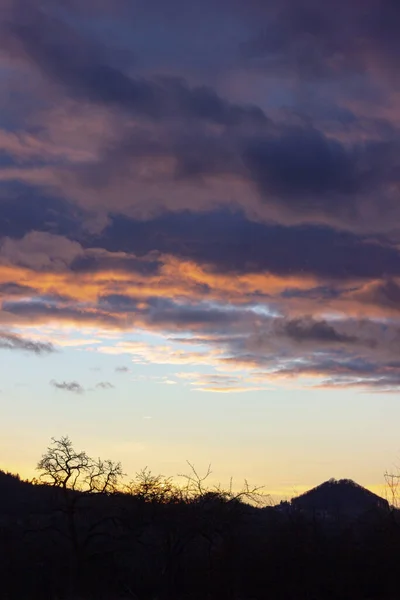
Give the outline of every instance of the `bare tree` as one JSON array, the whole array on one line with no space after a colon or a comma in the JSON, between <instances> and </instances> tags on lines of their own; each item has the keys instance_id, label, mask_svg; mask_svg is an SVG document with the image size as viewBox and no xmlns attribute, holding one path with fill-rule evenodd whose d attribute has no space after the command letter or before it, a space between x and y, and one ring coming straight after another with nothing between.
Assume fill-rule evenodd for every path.
<instances>
[{"instance_id":1,"label":"bare tree","mask_svg":"<svg viewBox=\"0 0 400 600\"><path fill-rule=\"evenodd\" d=\"M116 463L108 459L104 460L98 458L96 461L92 460L88 466L86 472L86 476L84 480L84 485L89 493L93 493L108 494L118 492L121 488L120 484L124 475L121 464L120 462Z\"/></svg>"},{"instance_id":2,"label":"bare tree","mask_svg":"<svg viewBox=\"0 0 400 600\"><path fill-rule=\"evenodd\" d=\"M384 472L386 498L391 506L396 509L398 509L400 504L400 472L395 473L391 472Z\"/></svg>"},{"instance_id":3,"label":"bare tree","mask_svg":"<svg viewBox=\"0 0 400 600\"><path fill-rule=\"evenodd\" d=\"M198 472L193 463L186 461L190 468L190 473L178 475L187 481L183 489L186 499L191 500L195 499L210 498L214 497L227 502L232 501L244 501L259 506L264 505L270 496L263 492L264 486L250 486L247 480L244 480L244 483L240 490L235 491L233 485L233 480L231 477L228 488L224 488L221 484L210 486L208 484L208 480L212 472L210 463L206 471L203 475Z\"/></svg>"},{"instance_id":4,"label":"bare tree","mask_svg":"<svg viewBox=\"0 0 400 600\"><path fill-rule=\"evenodd\" d=\"M52 437L52 442L38 463L37 468L40 472L41 481L63 489L89 493L100 493L104 494L111 493L116 491L123 476L121 463L117 463L110 460L93 459L84 451L76 451L68 436L63 436L58 439Z\"/></svg>"},{"instance_id":5,"label":"bare tree","mask_svg":"<svg viewBox=\"0 0 400 600\"><path fill-rule=\"evenodd\" d=\"M38 481L50 485L59 490L58 497L60 501L57 508L64 516L67 529L66 536L69 541L72 550L69 568L69 582L70 594L73 595L74 588L82 565L83 556L87 549L89 542L99 535L99 527L109 518L94 518L91 510L90 520L85 516L83 527L82 522L83 501L94 495L107 495L111 494L119 489L123 474L121 463L109 460L93 459L84 451L76 451L68 435L60 438L52 438L51 443L37 464L37 469L40 473ZM57 532L62 533L62 528L56 528ZM85 509L89 507L86 501Z\"/></svg>"}]
</instances>

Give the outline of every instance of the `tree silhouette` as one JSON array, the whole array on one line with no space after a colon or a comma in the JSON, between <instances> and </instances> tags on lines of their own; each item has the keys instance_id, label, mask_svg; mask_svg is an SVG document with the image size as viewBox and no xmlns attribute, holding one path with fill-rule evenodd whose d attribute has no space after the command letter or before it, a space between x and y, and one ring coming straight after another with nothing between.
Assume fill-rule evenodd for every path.
<instances>
[{"instance_id":1,"label":"tree silhouette","mask_svg":"<svg viewBox=\"0 0 400 600\"><path fill-rule=\"evenodd\" d=\"M58 439L52 437L52 443L38 462L37 469L41 471L40 476L41 481L66 490L68 489L85 493L97 493L108 494L118 490L123 474L121 463L109 460L93 459L84 451L77 452L68 436L63 436Z\"/></svg>"},{"instance_id":2,"label":"tree silhouette","mask_svg":"<svg viewBox=\"0 0 400 600\"><path fill-rule=\"evenodd\" d=\"M123 474L121 463L110 460L96 459L91 458L85 451L76 451L69 437L64 435L60 439L54 438L37 464L37 468L40 472L39 480L61 492L57 496L57 510L64 515L67 529L66 535L72 550L69 568L69 582L70 594L73 595L90 542L100 535L99 530L105 521L112 520L111 516L97 516L92 506L88 502L93 495L109 495L119 490ZM55 527L59 533L64 534L62 528Z\"/></svg>"}]
</instances>

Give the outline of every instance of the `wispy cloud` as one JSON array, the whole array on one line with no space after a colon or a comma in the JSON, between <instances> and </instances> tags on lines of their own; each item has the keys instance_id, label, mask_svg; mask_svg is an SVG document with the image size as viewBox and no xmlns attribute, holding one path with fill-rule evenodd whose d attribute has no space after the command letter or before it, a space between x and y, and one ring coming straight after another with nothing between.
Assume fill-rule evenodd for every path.
<instances>
[{"instance_id":1,"label":"wispy cloud","mask_svg":"<svg viewBox=\"0 0 400 600\"><path fill-rule=\"evenodd\" d=\"M101 389L105 390L112 389L115 387L112 383L108 382L100 382L96 384L96 389Z\"/></svg>"},{"instance_id":2,"label":"wispy cloud","mask_svg":"<svg viewBox=\"0 0 400 600\"><path fill-rule=\"evenodd\" d=\"M48 342L42 342L25 338L13 333L2 331L0 331L0 348L8 350L17 350L35 354L38 355L44 355L53 353L56 351L54 345Z\"/></svg>"},{"instance_id":3,"label":"wispy cloud","mask_svg":"<svg viewBox=\"0 0 400 600\"><path fill-rule=\"evenodd\" d=\"M255 391L268 390L267 383L264 387L255 385L250 374L246 376L242 375L223 374L215 373L204 374L183 372L175 374L180 380L187 381L194 391L214 393L238 393Z\"/></svg>"},{"instance_id":4,"label":"wispy cloud","mask_svg":"<svg viewBox=\"0 0 400 600\"><path fill-rule=\"evenodd\" d=\"M70 392L76 394L82 394L86 391L85 390L81 384L76 381L72 381L68 382L64 381L62 382L58 382L54 380L50 380L50 384L57 389L64 391Z\"/></svg>"},{"instance_id":5,"label":"wispy cloud","mask_svg":"<svg viewBox=\"0 0 400 600\"><path fill-rule=\"evenodd\" d=\"M59 382L51 379L50 384L57 389L78 394L83 394L86 390L79 382L75 381L65 381ZM115 387L111 382L103 381L105 382L100 382L95 385L95 390L110 390Z\"/></svg>"}]
</instances>

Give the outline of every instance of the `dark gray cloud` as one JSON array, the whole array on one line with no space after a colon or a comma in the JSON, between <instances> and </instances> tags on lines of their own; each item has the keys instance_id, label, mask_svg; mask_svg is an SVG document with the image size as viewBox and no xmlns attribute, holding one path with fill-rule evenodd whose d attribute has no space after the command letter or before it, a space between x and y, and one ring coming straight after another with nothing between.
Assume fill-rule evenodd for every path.
<instances>
[{"instance_id":1,"label":"dark gray cloud","mask_svg":"<svg viewBox=\"0 0 400 600\"><path fill-rule=\"evenodd\" d=\"M116 311L117 312L121 311L126 312L139 312L139 306L141 302L140 298L136 298L125 294L109 294L99 297L99 305L106 310Z\"/></svg>"},{"instance_id":2,"label":"dark gray cloud","mask_svg":"<svg viewBox=\"0 0 400 600\"><path fill-rule=\"evenodd\" d=\"M70 220L69 237L89 246L97 246L113 252L123 251L143 256L150 253L166 253L207 263L219 270L237 272L268 270L278 274L311 273L322 277L349 278L356 277L373 278L397 275L400 271L398 249L388 244L374 242L365 237L332 229L328 227L308 225L288 227L251 221L241 213L219 210L205 213L185 212L167 212L147 220L137 220L117 215L111 216L110 223L101 235L83 235L80 231L80 219ZM71 269L78 273L100 272L108 269L152 275L156 274L162 266L162 261L154 255L141 260L133 256L115 257L98 254L83 254L71 262ZM49 224L39 210L37 219L44 218L40 223L26 215L24 224L11 214L6 219L11 222L11 227L4 230L9 234L19 236L37 227L40 232L46 230ZM56 228L61 233L63 228Z\"/></svg>"},{"instance_id":3,"label":"dark gray cloud","mask_svg":"<svg viewBox=\"0 0 400 600\"><path fill-rule=\"evenodd\" d=\"M89 189L100 189L106 185L118 186L121 181L128 182L132 176L132 167L140 158L150 163L162 160L173 164L169 178L178 190L180 185L187 184L200 186L211 180L236 177L244 185L257 192L264 209L272 210L281 222L309 222L330 223L343 228L371 230L387 228L380 209L383 205L388 214L397 211L397 206L389 189L399 184L399 159L400 139L399 130L389 125L386 132L377 132L364 140L365 133L362 126L356 140L340 140L312 125L312 119L300 119L301 124L292 125L281 123L243 133L234 131L206 132L204 127L191 125L186 132L182 127L168 128L167 133L161 129L160 134L150 141L135 131L108 145L97 162L82 165L75 174L81 184ZM376 216L375 223L368 219L367 206ZM236 206L246 209L247 199L243 197ZM165 198L165 207L173 206L173 202Z\"/></svg>"},{"instance_id":4,"label":"dark gray cloud","mask_svg":"<svg viewBox=\"0 0 400 600\"><path fill-rule=\"evenodd\" d=\"M281 294L282 299L299 299L322 300L332 300L340 297L344 293L358 288L343 288L336 286L317 286L309 289L289 288L285 289Z\"/></svg>"},{"instance_id":5,"label":"dark gray cloud","mask_svg":"<svg viewBox=\"0 0 400 600\"><path fill-rule=\"evenodd\" d=\"M143 255L156 251L209 264L213 269L224 272L256 272L266 270L275 274L286 275L309 273L321 277L342 279L363 278L376 278L400 274L400 254L397 248L373 242L361 236L321 226L309 225L288 227L248 220L242 213L220 210L206 213L180 212L167 212L149 220L136 220L116 215L111 218L110 223L100 236L92 242L112 252L123 251Z\"/></svg>"},{"instance_id":6,"label":"dark gray cloud","mask_svg":"<svg viewBox=\"0 0 400 600\"><path fill-rule=\"evenodd\" d=\"M367 0L348 3L344 0L339 0L333 4L320 3L315 0L285 0L272 10L272 5L265 6L264 13L265 19L255 34L242 45L241 49L248 66L258 67L266 73L291 73L303 80L313 80L340 79L367 73L368 68L375 60L382 67L395 71L396 60L400 47L396 31L400 24L400 12L398 4L395 0Z\"/></svg>"},{"instance_id":7,"label":"dark gray cloud","mask_svg":"<svg viewBox=\"0 0 400 600\"><path fill-rule=\"evenodd\" d=\"M205 85L190 87L181 77L161 76L153 80L130 77L115 66L102 61L101 49L55 18L51 18L44 11L24 6L22 10L16 10L13 17L4 27L3 35L14 50L18 51L17 39L29 57L51 81L62 84L70 95L78 99L111 106L132 111L139 115L153 119L175 118L199 119L227 126L235 126L246 122L265 126L268 120L262 110L255 106L243 106L224 100L211 88Z\"/></svg>"},{"instance_id":8,"label":"dark gray cloud","mask_svg":"<svg viewBox=\"0 0 400 600\"><path fill-rule=\"evenodd\" d=\"M50 384L57 389L77 394L83 394L85 390L84 389L82 385L76 381L72 381L68 382L64 381L62 382L58 382L54 380L50 380Z\"/></svg>"},{"instance_id":9,"label":"dark gray cloud","mask_svg":"<svg viewBox=\"0 0 400 600\"><path fill-rule=\"evenodd\" d=\"M16 183L1 183L0 188L0 237L5 236L13 238L20 238L32 231L42 231L53 234L78 237L84 229L84 224L88 217L88 213L65 199L57 196L52 196L35 186L14 182Z\"/></svg>"},{"instance_id":10,"label":"dark gray cloud","mask_svg":"<svg viewBox=\"0 0 400 600\"><path fill-rule=\"evenodd\" d=\"M150 256L143 260L139 260L133 256L120 257L106 256L96 256L86 254L73 260L70 267L73 272L80 273L95 273L109 270L115 272L137 273L143 275L156 275L162 266L162 262Z\"/></svg>"},{"instance_id":11,"label":"dark gray cloud","mask_svg":"<svg viewBox=\"0 0 400 600\"><path fill-rule=\"evenodd\" d=\"M400 287L398 283L391 279L375 282L366 289L359 292L355 292L354 296L358 301L377 306L383 309L390 309L396 311L400 311Z\"/></svg>"},{"instance_id":12,"label":"dark gray cloud","mask_svg":"<svg viewBox=\"0 0 400 600\"><path fill-rule=\"evenodd\" d=\"M315 342L316 344L333 343L351 344L356 342L357 338L351 335L347 335L343 333L339 333L333 326L326 321L322 320L316 320L312 318L297 318L285 322L283 328L282 333L297 343L308 342Z\"/></svg>"},{"instance_id":13,"label":"dark gray cloud","mask_svg":"<svg viewBox=\"0 0 400 600\"><path fill-rule=\"evenodd\" d=\"M293 365L281 371L280 375L286 375L292 377L300 375L306 377L309 375L314 376L319 375L321 379L321 383L315 384L319 387L336 388L357 388L372 392L398 392L400 389L400 363L395 361L376 361L363 358L343 355L334 360L326 358L312 361L298 365Z\"/></svg>"},{"instance_id":14,"label":"dark gray cloud","mask_svg":"<svg viewBox=\"0 0 400 600\"><path fill-rule=\"evenodd\" d=\"M153 324L165 328L189 328L198 328L211 329L215 331L220 328L233 327L237 321L245 317L247 313L224 307L220 307L205 303L192 305L160 298L148 299L148 307L146 311L146 319L149 324Z\"/></svg>"},{"instance_id":15,"label":"dark gray cloud","mask_svg":"<svg viewBox=\"0 0 400 600\"><path fill-rule=\"evenodd\" d=\"M232 326L238 317L238 313L233 310L223 310L204 307L203 308L184 305L178 306L167 302L163 302L164 306L158 307L156 306L149 311L148 322L156 324L166 327L170 326L187 327L202 325L210 326L215 330L216 327Z\"/></svg>"},{"instance_id":16,"label":"dark gray cloud","mask_svg":"<svg viewBox=\"0 0 400 600\"><path fill-rule=\"evenodd\" d=\"M28 339L13 333L4 331L0 331L0 347L1 349L22 351L39 355L44 355L53 353L56 351L52 343L42 342Z\"/></svg>"},{"instance_id":17,"label":"dark gray cloud","mask_svg":"<svg viewBox=\"0 0 400 600\"><path fill-rule=\"evenodd\" d=\"M280 199L295 197L295 202L300 202L303 197L306 202L320 202L322 196L328 193L335 193L345 198L358 192L360 187L362 178L357 172L357 165L355 156L347 152L341 144L334 140L329 140L316 130L297 128L277 138L270 138L251 141L244 154L244 158L252 176L259 186L263 193L269 193L274 194Z\"/></svg>"},{"instance_id":18,"label":"dark gray cloud","mask_svg":"<svg viewBox=\"0 0 400 600\"><path fill-rule=\"evenodd\" d=\"M363 357L355 356L347 353L344 351L335 355L323 354L310 356L302 360L289 360L276 368L274 373L280 376L296 377L297 376L318 376L328 382L336 381L338 385L341 384L346 386L352 383L362 385L368 387L369 383L375 381L380 378L385 371L392 370L395 377L400 381L400 376L399 365L394 366L390 363L383 363Z\"/></svg>"},{"instance_id":19,"label":"dark gray cloud","mask_svg":"<svg viewBox=\"0 0 400 600\"><path fill-rule=\"evenodd\" d=\"M29 286L16 283L17 282L7 282L0 284L0 296L21 296L25 297L29 296L33 296L37 294L37 290Z\"/></svg>"},{"instance_id":20,"label":"dark gray cloud","mask_svg":"<svg viewBox=\"0 0 400 600\"><path fill-rule=\"evenodd\" d=\"M364 132L365 115L358 117L356 111L333 103L329 115L345 138L350 123L361 122L357 141L342 140L318 128L317 108L324 102L311 102L311 117L300 118L295 107L287 110L298 125L271 121L260 107L243 105L225 98L208 85L188 85L183 77L138 75L134 67L124 70L120 53L96 32L95 24L86 31L76 14L77 6L70 5L71 15L62 19L61 12L48 6L44 9L35 8L35 3L15 3L14 11L4 26L3 37L6 50L33 63L65 92L81 103L88 101L111 109L133 111L140 117L153 119L157 132L142 131L135 125L134 134L120 139L112 132L104 140L103 154L98 162L90 159L86 165L74 166L68 176L76 179L75 186L100 187L114 176L117 188L121 178L132 179L130 168L139 156L175 161L174 176L177 190L183 179L197 180L203 176L222 177L226 174L235 175L256 186L264 203L272 206L274 220L329 222L346 227L386 227L383 208L388 215L397 211L396 197L389 191L399 185L399 128L388 119L375 119L380 125L372 138ZM264 51L269 58L281 53L296 57L308 43L314 52L306 52L300 60L315 72L314 58L326 63L326 69L342 73L331 57L344 53L344 63L355 51L347 46L357 40L360 56L365 56L369 39L379 56L394 43L393 24L399 22L399 10L386 3L378 9L374 0L351 9L343 1L336 12L308 0L300 4L286 0L281 9L252 7L253 17L260 10L261 23L265 22ZM85 221L80 214L71 215L72 208L67 201L54 199L55 217L47 218L47 202L41 199L38 207L26 206L27 216L18 219L19 230L44 229L67 235L77 235ZM175 204L167 196L149 203L149 213ZM15 210L4 202L4 225L15 217ZM227 6L218 2L212 16L220 18ZM383 39L376 22L384 23L390 35ZM76 269L87 269L87 259L77 260ZM111 190L108 210L115 204L116 190ZM241 14L240 1L234 12L235 21ZM230 201L219 197L214 204L221 205ZM21 203L19 214L25 214L25 202ZM247 200L244 196L239 202L246 209ZM69 220L72 215L75 221L72 233ZM245 125L238 133L236 125ZM223 126L209 128L209 123ZM252 28L258 20L251 18ZM297 74L303 76L298 63Z\"/></svg>"},{"instance_id":21,"label":"dark gray cloud","mask_svg":"<svg viewBox=\"0 0 400 600\"><path fill-rule=\"evenodd\" d=\"M94 323L106 327L125 328L131 325L124 315L112 314L98 310L93 310L93 307L80 307L76 305L70 307L60 306L54 304L44 303L36 300L34 301L12 302L4 302L2 307L5 312L13 315L19 318L24 322L34 322L42 319L47 320L52 318L61 321L69 321L77 323Z\"/></svg>"},{"instance_id":22,"label":"dark gray cloud","mask_svg":"<svg viewBox=\"0 0 400 600\"><path fill-rule=\"evenodd\" d=\"M327 137L319 131L312 128L302 128L296 127L275 138L270 137L251 140L244 152L243 157L251 177L257 185L266 202L275 202L300 214L338 214L343 217L350 216L354 219L358 214L362 215L363 200L358 196L362 193L367 194L374 190L383 192L386 186L399 181L399 142L371 142L349 146Z\"/></svg>"},{"instance_id":23,"label":"dark gray cloud","mask_svg":"<svg viewBox=\"0 0 400 600\"><path fill-rule=\"evenodd\" d=\"M147 297L145 304L141 299L121 294L112 294L99 297L99 304L102 310L108 310L113 314L129 314L151 327L169 331L184 330L198 332L224 332L228 327L231 332L238 326L242 327L244 322L253 320L256 314L250 309L236 309L210 303L197 301L192 303L170 300L166 298L154 297Z\"/></svg>"}]
</instances>

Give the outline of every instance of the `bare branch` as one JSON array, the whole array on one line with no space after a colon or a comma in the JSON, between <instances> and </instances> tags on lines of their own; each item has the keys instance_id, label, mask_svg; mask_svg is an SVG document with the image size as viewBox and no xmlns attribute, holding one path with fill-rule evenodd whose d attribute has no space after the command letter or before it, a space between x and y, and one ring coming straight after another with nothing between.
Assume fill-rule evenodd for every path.
<instances>
[{"instance_id":1,"label":"bare branch","mask_svg":"<svg viewBox=\"0 0 400 600\"><path fill-rule=\"evenodd\" d=\"M151 471L146 467L138 472L133 480L125 488L126 492L150 502L160 502L162 503L175 501L181 498L181 492L177 486L173 483L172 478L168 478L162 475L153 475Z\"/></svg>"},{"instance_id":2,"label":"bare branch","mask_svg":"<svg viewBox=\"0 0 400 600\"><path fill-rule=\"evenodd\" d=\"M68 436L64 436L59 439L52 438L52 442L36 467L41 472L40 480L45 483L49 483L56 487L89 493L99 493L108 494L116 491L123 476L121 463L116 463L110 460L92 459L85 451L76 452Z\"/></svg>"}]
</instances>

